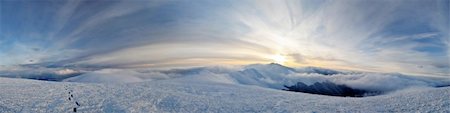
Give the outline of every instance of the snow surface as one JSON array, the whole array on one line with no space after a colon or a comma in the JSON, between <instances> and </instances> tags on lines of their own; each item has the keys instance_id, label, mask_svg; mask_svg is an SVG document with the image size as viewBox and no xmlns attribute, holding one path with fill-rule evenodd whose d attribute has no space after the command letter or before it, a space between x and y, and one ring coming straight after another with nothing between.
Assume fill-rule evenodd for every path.
<instances>
[{"instance_id":1,"label":"snow surface","mask_svg":"<svg viewBox=\"0 0 450 113\"><path fill-rule=\"evenodd\" d=\"M450 112L450 87L435 87L448 85L448 78L435 78L411 76L396 74L362 73L347 73L341 72L330 75L326 75L315 72L305 72L275 64L246 66L239 68L231 68L213 67L178 70L159 71L145 70L101 70L67 79L73 82L55 82L9 78L0 78L0 112L73 112L74 108L79 112L211 112L319 112L444 112ZM292 84L298 82L313 83L325 80L340 84L344 84L350 87L385 91L385 94L361 98L328 96L286 91L281 90L281 85ZM131 80L126 77L131 77Z\"/></svg>"}]
</instances>

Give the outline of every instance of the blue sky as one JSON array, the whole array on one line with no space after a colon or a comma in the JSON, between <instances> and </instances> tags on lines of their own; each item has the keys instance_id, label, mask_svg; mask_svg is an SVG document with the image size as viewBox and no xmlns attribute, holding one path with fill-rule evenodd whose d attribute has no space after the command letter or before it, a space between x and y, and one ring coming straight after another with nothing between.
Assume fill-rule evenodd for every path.
<instances>
[{"instance_id":1,"label":"blue sky","mask_svg":"<svg viewBox=\"0 0 450 113\"><path fill-rule=\"evenodd\" d=\"M0 29L0 64L5 71L25 65L33 65L45 67L61 67L84 68L98 67L123 68L179 67L188 66L225 65L241 65L245 64L278 62L290 66L315 66L336 69L344 69L383 72L395 72L425 75L449 75L450 66L449 31L449 0L376 0L341 0L337 1L329 0L286 0L268 1L246 0L205 0L189 1L175 0L163 1L157 0L107 1L103 0L95 1L9 0L1 0L0 5L1 18Z\"/></svg>"}]
</instances>

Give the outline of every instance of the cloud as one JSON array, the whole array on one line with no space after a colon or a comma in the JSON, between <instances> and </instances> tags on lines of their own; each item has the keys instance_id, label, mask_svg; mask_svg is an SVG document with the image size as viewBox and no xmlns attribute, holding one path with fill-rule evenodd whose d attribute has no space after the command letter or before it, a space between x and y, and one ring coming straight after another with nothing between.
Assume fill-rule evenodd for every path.
<instances>
[{"instance_id":1,"label":"cloud","mask_svg":"<svg viewBox=\"0 0 450 113\"><path fill-rule=\"evenodd\" d=\"M2 16L0 34L1 43L0 64L5 65L37 64L45 66L114 67L170 67L235 64L267 63L272 61L269 57L275 54L280 54L288 56L292 66L316 66L343 69L362 70L382 72L398 72L425 75L437 75L448 76L450 64L449 58L448 19L448 1L433 0L429 1L327 1L231 1L225 0L211 1L203 0L194 2L182 1L122 1L62 1L30 2L20 1L14 2L2 1ZM41 51L31 51L38 47Z\"/></svg>"},{"instance_id":2,"label":"cloud","mask_svg":"<svg viewBox=\"0 0 450 113\"><path fill-rule=\"evenodd\" d=\"M79 76L67 79L64 81L77 82L104 83L119 83L152 82L159 80L171 80L175 82L208 82L225 84L244 85L276 89L285 89L285 86L290 86L301 82L307 85L311 85L315 83L329 82L340 85L344 85L351 88L374 92L389 93L405 89L416 87L437 87L450 86L450 79L443 77L436 77L414 76L392 73L379 73L357 72L337 72L339 71L311 67L307 68L291 68L282 66L278 64L254 64L252 65L223 67L219 66L211 67L202 67L182 69L157 70L153 69L106 69L89 72ZM325 75L324 72L330 72L333 71L334 73L330 75Z\"/></svg>"}]
</instances>

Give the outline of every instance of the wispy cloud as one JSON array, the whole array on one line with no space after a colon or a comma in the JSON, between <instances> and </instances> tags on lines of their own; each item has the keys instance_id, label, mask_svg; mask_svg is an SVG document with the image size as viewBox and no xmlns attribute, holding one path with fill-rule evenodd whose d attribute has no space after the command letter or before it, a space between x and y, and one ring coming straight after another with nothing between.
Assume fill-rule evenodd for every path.
<instances>
[{"instance_id":1,"label":"wispy cloud","mask_svg":"<svg viewBox=\"0 0 450 113\"><path fill-rule=\"evenodd\" d=\"M2 57L0 64L5 65L35 64L56 65L122 67L144 67L148 66L163 67L195 65L224 64L240 64L272 62L270 56L280 54L288 57L288 65L297 66L317 66L334 68L419 74L446 75L450 74L449 48L448 1L433 0L429 1L343 1L314 0L290 1L254 1L250 0L240 1L219 0L215 1L203 0L194 2L182 1L156 1L54 1L38 2L16 1L1 1L2 8L1 12L0 47ZM40 51L34 51L33 48L39 48Z\"/></svg>"}]
</instances>

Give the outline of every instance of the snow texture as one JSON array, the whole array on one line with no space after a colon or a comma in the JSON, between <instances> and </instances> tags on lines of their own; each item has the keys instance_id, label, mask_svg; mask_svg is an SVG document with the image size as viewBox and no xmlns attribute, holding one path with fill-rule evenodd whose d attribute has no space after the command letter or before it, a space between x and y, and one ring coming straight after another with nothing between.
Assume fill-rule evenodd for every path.
<instances>
[{"instance_id":1,"label":"snow texture","mask_svg":"<svg viewBox=\"0 0 450 113\"><path fill-rule=\"evenodd\" d=\"M235 68L211 67L188 69L166 70L101 70L67 79L73 82L56 82L8 78L0 78L0 112L109 112L227 112L280 112L284 113L295 112L417 112L450 112L450 87L439 87L448 85L448 78L436 78L412 76L397 74L365 73L352 73L340 72L332 74L323 74L314 71L304 73L297 69L285 67L277 64L259 64ZM354 88L369 90L385 91L382 95L372 96L361 98L328 96L279 90L285 85L293 85L300 82L310 85L320 81L329 81L335 84L342 84Z\"/></svg>"}]
</instances>

